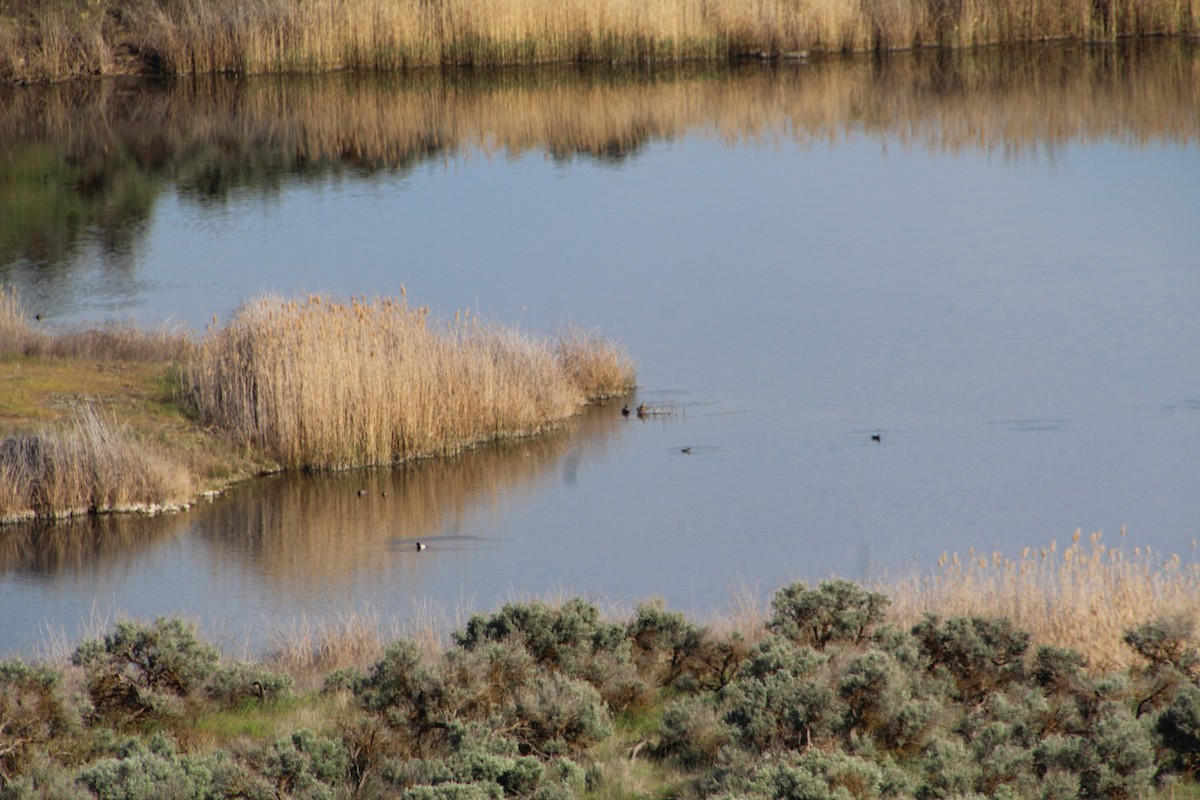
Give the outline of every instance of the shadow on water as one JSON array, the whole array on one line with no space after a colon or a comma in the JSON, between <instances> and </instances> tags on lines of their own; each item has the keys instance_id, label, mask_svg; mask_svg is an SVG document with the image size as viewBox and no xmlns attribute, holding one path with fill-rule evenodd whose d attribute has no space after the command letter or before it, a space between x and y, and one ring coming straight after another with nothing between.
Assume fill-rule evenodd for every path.
<instances>
[{"instance_id":1,"label":"shadow on water","mask_svg":"<svg viewBox=\"0 0 1200 800\"><path fill-rule=\"evenodd\" d=\"M1195 67L1195 45L1171 40L1103 47L1049 46L827 59L792 65L695 65L633 70L578 66L496 71L443 71L384 77L348 74L313 77L203 78L176 81L119 79L0 90L0 281L35 283L49 299L59 273L68 272L85 255L104 264L106 284L132 286L136 253L156 204L172 193L188 203L218 206L243 193L276 196L284 187L328 180L401 174L469 152L514 156L539 151L556 160L586 159L621 165L650 143L701 133L732 143L787 138L803 142L835 141L853 135L897 137L903 144L946 151L981 150L1012 155L1049 152L1073 142L1114 139L1134 143L1192 141L1198 133L1196 82L1185 78ZM38 272L37 281L18 280L30 268Z\"/></svg>"}]
</instances>

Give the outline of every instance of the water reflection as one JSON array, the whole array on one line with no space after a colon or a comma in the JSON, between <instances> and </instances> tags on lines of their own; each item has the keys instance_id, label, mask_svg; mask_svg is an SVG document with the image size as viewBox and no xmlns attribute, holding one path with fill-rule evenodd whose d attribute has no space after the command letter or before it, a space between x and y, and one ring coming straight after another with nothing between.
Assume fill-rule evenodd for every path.
<instances>
[{"instance_id":1,"label":"water reflection","mask_svg":"<svg viewBox=\"0 0 1200 800\"><path fill-rule=\"evenodd\" d=\"M473 521L517 501L556 478L571 484L581 461L602 455L620 433L619 417L610 406L599 406L569 421L562 429L537 438L482 447L456 457L416 462L397 469L359 470L328 474L279 476L250 482L187 514L154 518L106 516L51 525L16 526L0 532L0 575L13 574L49 583L97 576L110 585L134 564L152 557L152 550L188 528L199 534L198 558L189 569L239 576L243 582L287 598L323 596L382 578L412 584L423 565L414 544L420 540L435 550L496 546L471 533Z\"/></svg>"},{"instance_id":2,"label":"water reflection","mask_svg":"<svg viewBox=\"0 0 1200 800\"><path fill-rule=\"evenodd\" d=\"M732 143L786 137L802 142L833 141L862 133L944 151L981 150L1012 155L1049 152L1074 141L1116 140L1127 143L1190 142L1197 136L1200 91L1193 43L1141 42L1119 47L1046 46L961 53L917 53L878 58L829 59L801 65L697 65L638 71L569 67L489 72L423 72L401 78L354 75L244 79L216 77L182 81L115 80L0 89L0 280L20 282L23 271L36 268L43 297L55 288L55 274L89 257L104 264L106 287L118 296L136 286L135 254L155 205L167 191L200 205L221 204L242 193L273 197L284 185L413 170L414 166L472 153L520 155L534 150L563 161L579 157L620 164L649 143L702 132Z\"/></svg>"},{"instance_id":3,"label":"water reflection","mask_svg":"<svg viewBox=\"0 0 1200 800\"><path fill-rule=\"evenodd\" d=\"M672 607L700 614L727 607L729 585L770 592L792 579L928 568L944 550L1012 553L1084 530L1128 528L1138 544L1176 553L1200 531L1194 492L1200 419L1195 374L1200 275L1195 268L1200 65L1195 45L1035 49L821 61L806 65L695 66L651 72L561 69L465 74L129 84L114 81L6 92L0 103L0 238L8 264L0 272L54 320L101 312L116 286L138 294L145 320L182 312L198 323L260 290L392 293L403 281L424 304L450 311L474 300L501 319L542 331L565 318L627 342L639 366L640 400L679 411L667 418L625 419L613 405L554 437L398 471L256 482L178 519L135 521L153 531L119 552L95 537L65 558L46 539L2 531L0 653L19 645L46 619L72 624L95 602L147 617L168 612L260 626L363 606L402 616L423 600L448 609L493 607L508 596L562 590L626 602L662 594ZM122 262L122 241L135 251L136 273Z\"/></svg>"},{"instance_id":4,"label":"water reflection","mask_svg":"<svg viewBox=\"0 0 1200 800\"><path fill-rule=\"evenodd\" d=\"M151 517L132 515L106 515L95 517L83 517L57 522L41 522L0 528L0 576L7 575L48 585L98 573L114 576L133 568L157 547L161 546L187 527L188 523L180 514Z\"/></svg>"}]
</instances>

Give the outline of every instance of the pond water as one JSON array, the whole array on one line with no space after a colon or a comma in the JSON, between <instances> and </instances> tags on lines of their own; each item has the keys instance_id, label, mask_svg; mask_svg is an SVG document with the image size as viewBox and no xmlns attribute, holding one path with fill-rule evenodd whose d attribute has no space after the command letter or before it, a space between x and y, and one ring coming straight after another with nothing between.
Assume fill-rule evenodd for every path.
<instances>
[{"instance_id":1,"label":"pond water","mask_svg":"<svg viewBox=\"0 0 1200 800\"><path fill-rule=\"evenodd\" d=\"M638 401L667 412L648 419L621 418L618 403L594 408L550 436L397 469L255 480L185 514L155 519L109 519L0 530L0 653L33 648L55 629L71 637L93 616L186 614L219 639L261 647L265 632L366 608L388 619L496 608L503 600L569 593L627 607L653 596L700 618L729 608L738 591L765 597L789 581L839 575L863 580L932 570L943 551L1019 552L1085 531L1195 561L1200 519L1200 50L1162 41L1123 49L1063 47L629 71L565 68L490 73L160 82L114 81L0 91L0 276L53 326L115 318L200 328L261 293L398 294L448 317L461 307L538 334L568 321L622 341L639 366Z\"/></svg>"}]
</instances>

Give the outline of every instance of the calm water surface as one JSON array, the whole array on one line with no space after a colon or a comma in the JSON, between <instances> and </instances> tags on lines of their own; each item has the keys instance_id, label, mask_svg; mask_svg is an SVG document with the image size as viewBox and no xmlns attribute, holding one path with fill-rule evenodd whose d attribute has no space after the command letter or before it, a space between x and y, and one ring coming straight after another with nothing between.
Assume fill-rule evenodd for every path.
<instances>
[{"instance_id":1,"label":"calm water surface","mask_svg":"<svg viewBox=\"0 0 1200 800\"><path fill-rule=\"evenodd\" d=\"M93 616L186 614L234 644L293 623L368 607L388 618L495 607L503 600L568 592L625 605L653 596L701 617L727 608L735 588L766 596L788 581L842 575L858 579L931 570L943 550L1018 553L1085 530L1194 560L1200 520L1200 93L1197 51L1173 45L1132 51L1060 49L626 74L565 70L371 81L349 77L180 84L103 84L9 93L0 124L10 135L0 151L0 276L56 326L116 318L197 328L261 293L397 294L449 316L463 307L538 334L570 321L623 341L638 364L641 400L669 413L646 420L622 419L615 404L594 409L550 437L400 469L256 480L182 516L0 530L0 652L28 648Z\"/></svg>"}]
</instances>

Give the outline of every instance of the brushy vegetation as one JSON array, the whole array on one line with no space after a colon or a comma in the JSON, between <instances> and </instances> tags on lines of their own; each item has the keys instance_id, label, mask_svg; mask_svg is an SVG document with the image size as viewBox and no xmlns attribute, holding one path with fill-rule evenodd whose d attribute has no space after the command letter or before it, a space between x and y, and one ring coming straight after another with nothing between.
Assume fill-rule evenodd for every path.
<instances>
[{"instance_id":1,"label":"brushy vegetation","mask_svg":"<svg viewBox=\"0 0 1200 800\"><path fill-rule=\"evenodd\" d=\"M0 662L0 798L539 798L658 796L768 798L1130 798L1194 794L1200 765L1200 646L1195 613L1150 619L1130 627L1122 638L1135 659L1127 669L1102 669L1088 653L1053 644L1034 645L1029 633L1002 616L926 614L909 627L892 624L888 596L837 578L817 585L795 583L776 592L767 617L748 630L714 630L650 601L616 621L585 600L509 603L495 613L473 615L439 648L404 640L361 650L359 662L323 673L319 690L297 692L310 676L288 674L278 661L228 662L178 619L117 623L109 633L78 644L67 662L30 665L16 659Z\"/></svg>"},{"instance_id":2,"label":"brushy vegetation","mask_svg":"<svg viewBox=\"0 0 1200 800\"><path fill-rule=\"evenodd\" d=\"M941 0L764 0L752 3L724 0L558 0L548 4L517 0L481 3L470 0L10 0L0 5L0 81L59 80L78 76L142 72L165 73L321 71L342 69L391 70L422 66L568 62L642 62L754 55L777 56L812 50L833 51L902 48L937 45L953 47L1053 39L1110 40L1123 36L1194 33L1200 20L1200 5L1194 0L1073 0L1042 4L1017 0L972 0L947 4Z\"/></svg>"},{"instance_id":3,"label":"brushy vegetation","mask_svg":"<svg viewBox=\"0 0 1200 800\"><path fill-rule=\"evenodd\" d=\"M243 307L225 326L215 326L197 342L188 334L170 331L145 333L130 325L53 332L28 315L13 291L0 287L0 363L8 376L0 393L0 408L26 389L30 376L50 362L64 362L61 371L74 375L74 392L39 390L41 399L10 403L25 425L0 431L0 520L182 506L219 471L198 468L203 458L236 462L251 451L256 462L277 468L322 468L389 464L412 458L450 454L486 441L531 435L555 426L589 401L627 392L635 386L632 362L614 343L567 329L556 344L462 315L443 325L429 321L427 309L413 309L402 299L351 300L348 304L316 296L300 302L267 298ZM165 388L154 410L176 429L148 433L131 429L136 405L121 423L87 394L91 364L152 363ZM70 400L66 413L41 407L47 403L62 405L64 395ZM119 381L117 402L128 406L130 399ZM37 426L32 416L44 412L51 418Z\"/></svg>"}]
</instances>

